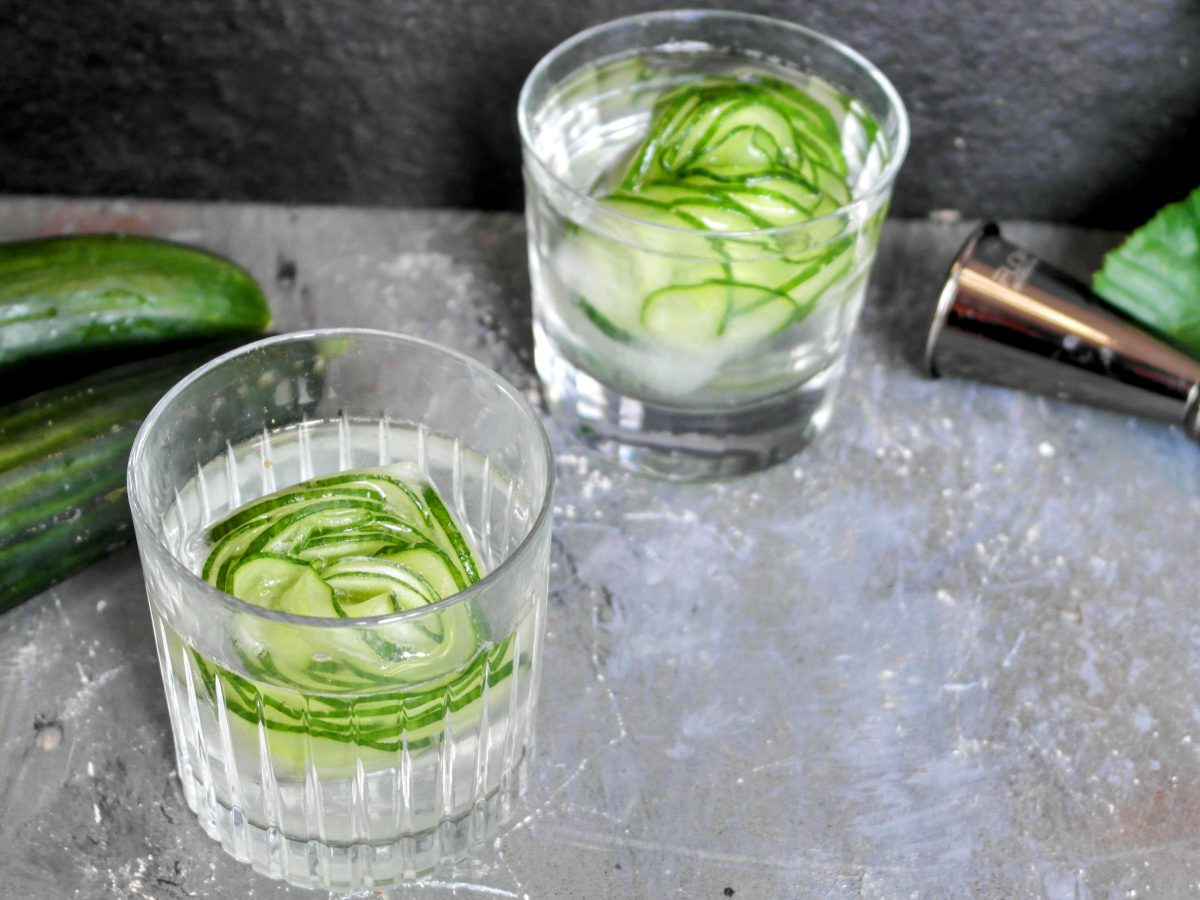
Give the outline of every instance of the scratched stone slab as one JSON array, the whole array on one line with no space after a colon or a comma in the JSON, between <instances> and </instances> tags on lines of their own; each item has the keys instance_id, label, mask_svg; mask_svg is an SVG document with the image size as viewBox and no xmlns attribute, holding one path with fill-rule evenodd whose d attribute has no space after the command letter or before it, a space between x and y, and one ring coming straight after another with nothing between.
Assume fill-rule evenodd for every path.
<instances>
[{"instance_id":1,"label":"scratched stone slab","mask_svg":"<svg viewBox=\"0 0 1200 900\"><path fill-rule=\"evenodd\" d=\"M402 891L402 897L610 898L981 897L1180 897L1200 889L1200 610L1195 602L1200 453L1176 430L970 383L926 381L914 364L937 283L966 226L906 221L889 225L834 423L825 437L794 460L763 474L711 486L670 486L613 472L551 426L560 480L537 763L523 808L500 842L469 863ZM228 858L202 834L181 799L136 554L126 550L0 618L0 897L277 898L313 896L263 878ZM352 323L401 330L446 343L483 360L532 393L523 228L515 215L205 204L104 203L11 199L0 201L0 238L114 226L198 242L239 259L267 286L280 330ZM1083 275L1115 236L1040 225L1015 225L1011 236Z\"/></svg>"}]
</instances>

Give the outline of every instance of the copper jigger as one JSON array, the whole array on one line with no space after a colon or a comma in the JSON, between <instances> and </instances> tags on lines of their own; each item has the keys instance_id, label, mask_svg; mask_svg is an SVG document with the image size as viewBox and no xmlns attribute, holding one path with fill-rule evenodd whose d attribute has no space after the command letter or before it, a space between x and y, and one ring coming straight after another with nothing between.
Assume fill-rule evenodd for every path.
<instances>
[{"instance_id":1,"label":"copper jigger","mask_svg":"<svg viewBox=\"0 0 1200 900\"><path fill-rule=\"evenodd\" d=\"M1002 237L997 224L987 223L969 237L953 263L941 293L927 341L925 360L931 376L949 375L976 379L1098 406L1128 414L1182 425L1191 439L1200 440L1200 361L1192 359L1108 304L1082 284Z\"/></svg>"}]
</instances>

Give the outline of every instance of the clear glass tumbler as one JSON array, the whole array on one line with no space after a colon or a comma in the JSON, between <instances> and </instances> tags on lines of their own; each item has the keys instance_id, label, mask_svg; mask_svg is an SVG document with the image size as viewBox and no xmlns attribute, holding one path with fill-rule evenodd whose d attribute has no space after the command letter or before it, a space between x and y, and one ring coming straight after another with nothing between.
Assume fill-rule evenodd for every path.
<instances>
[{"instance_id":1,"label":"clear glass tumbler","mask_svg":"<svg viewBox=\"0 0 1200 900\"><path fill-rule=\"evenodd\" d=\"M519 103L533 300L536 367L550 408L590 445L631 469L681 481L736 474L767 466L799 450L826 426L848 343L861 306L892 184L908 148L908 121L900 96L882 73L854 50L812 31L784 21L732 12L674 11L629 17L585 31L551 51L528 76ZM709 118L688 106L679 89L710 90L715 76L743 83L774 78L792 113L816 124L804 135L769 108L732 103ZM826 140L807 158L791 158L804 176L785 180L767 163L754 178L728 178L731 155L750 160L783 154L780 134L803 148ZM656 182L646 174L653 162L669 179ZM686 193L673 181L687 171Z\"/></svg>"},{"instance_id":2,"label":"clear glass tumbler","mask_svg":"<svg viewBox=\"0 0 1200 900\"><path fill-rule=\"evenodd\" d=\"M553 466L549 443L537 415L522 395L491 371L464 356L421 340L371 330L339 329L283 335L234 350L189 375L164 397L144 423L131 454L128 485L184 794L207 833L233 855L264 874L303 886L338 890L383 886L417 876L465 855L473 844L495 834L522 790L530 757L547 593ZM483 577L463 592L421 608L369 619L297 616L240 601L198 578L197 538L209 524L249 501L314 476L413 461L452 510L483 567ZM428 648L466 621L471 647L433 675L426 660L416 681L392 664L386 679L342 676L320 692L245 666L248 647L274 649L337 670L351 646L361 670L363 642Z\"/></svg>"}]
</instances>

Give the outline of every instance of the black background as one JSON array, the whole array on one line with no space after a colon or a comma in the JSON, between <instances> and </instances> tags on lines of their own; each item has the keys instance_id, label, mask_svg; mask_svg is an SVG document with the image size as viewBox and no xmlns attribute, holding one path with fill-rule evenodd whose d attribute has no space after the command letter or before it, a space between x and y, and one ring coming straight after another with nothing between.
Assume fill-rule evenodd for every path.
<instances>
[{"instance_id":1,"label":"black background","mask_svg":"<svg viewBox=\"0 0 1200 900\"><path fill-rule=\"evenodd\" d=\"M43 193L517 209L522 201L514 104L531 65L557 42L586 26L662 4L617 0L262 0L123 0L107 3L36 0L0 4L0 192ZM1113 227L1130 227L1200 182L1200 0L1003 0L967 4L948 0L763 0L719 5L784 17L847 41L884 68L908 103L915 139L892 208L910 217L950 208L970 217L1031 218Z\"/></svg>"}]
</instances>

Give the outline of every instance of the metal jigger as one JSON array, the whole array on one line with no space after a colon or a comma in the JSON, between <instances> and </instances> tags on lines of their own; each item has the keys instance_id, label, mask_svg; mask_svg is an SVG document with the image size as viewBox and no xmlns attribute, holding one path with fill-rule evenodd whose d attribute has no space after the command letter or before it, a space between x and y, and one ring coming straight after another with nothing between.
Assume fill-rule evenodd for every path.
<instances>
[{"instance_id":1,"label":"metal jigger","mask_svg":"<svg viewBox=\"0 0 1200 900\"><path fill-rule=\"evenodd\" d=\"M925 359L930 374L967 377L1081 402L1138 416L1181 424L1192 439L1200 441L1200 362L1180 352L1112 307L1080 283L1003 238L994 222L982 226L966 241L953 264L943 288L928 336Z\"/></svg>"}]
</instances>

